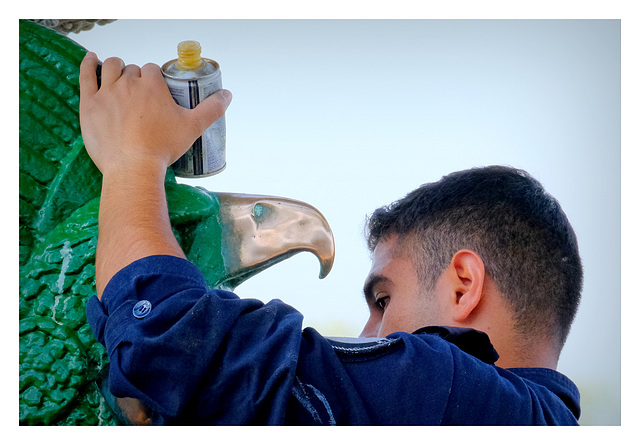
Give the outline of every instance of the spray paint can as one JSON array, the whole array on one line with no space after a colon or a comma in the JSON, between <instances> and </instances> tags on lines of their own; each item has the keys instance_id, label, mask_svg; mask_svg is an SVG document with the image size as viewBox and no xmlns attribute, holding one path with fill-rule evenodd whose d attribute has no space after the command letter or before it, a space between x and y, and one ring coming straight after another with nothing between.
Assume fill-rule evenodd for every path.
<instances>
[{"instance_id":1,"label":"spray paint can","mask_svg":"<svg viewBox=\"0 0 640 445\"><path fill-rule=\"evenodd\" d=\"M199 43L195 41L183 41L178 46L178 58L167 62L162 67L162 71L172 96L178 105L188 108L194 108L207 97L222 88L221 73L219 65L216 61L201 57L201 48ZM176 176L193 178L210 176L221 172L226 166L226 126L225 117L223 116L204 131L184 155L172 165Z\"/></svg>"}]
</instances>

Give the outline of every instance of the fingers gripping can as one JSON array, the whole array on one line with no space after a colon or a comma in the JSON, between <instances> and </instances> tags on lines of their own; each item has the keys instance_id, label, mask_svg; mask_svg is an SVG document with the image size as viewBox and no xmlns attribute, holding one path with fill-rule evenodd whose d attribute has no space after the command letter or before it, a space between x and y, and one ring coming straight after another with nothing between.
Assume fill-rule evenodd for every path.
<instances>
[{"instance_id":1,"label":"fingers gripping can","mask_svg":"<svg viewBox=\"0 0 640 445\"><path fill-rule=\"evenodd\" d=\"M207 97L222 88L221 73L219 65L216 61L201 57L201 48L199 43L195 41L183 41L178 46L178 58L167 62L162 67L162 71L172 96L178 105L188 108L194 108ZM214 175L222 171L226 165L226 117L222 116L204 131L184 155L173 164L175 176L186 177L202 177Z\"/></svg>"}]
</instances>

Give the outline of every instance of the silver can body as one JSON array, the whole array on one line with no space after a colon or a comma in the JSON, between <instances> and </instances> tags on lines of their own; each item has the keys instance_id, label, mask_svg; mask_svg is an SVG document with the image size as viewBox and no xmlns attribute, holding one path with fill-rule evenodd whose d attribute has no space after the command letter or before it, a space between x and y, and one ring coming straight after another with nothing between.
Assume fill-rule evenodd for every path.
<instances>
[{"instance_id":1,"label":"silver can body","mask_svg":"<svg viewBox=\"0 0 640 445\"><path fill-rule=\"evenodd\" d=\"M172 165L175 175L181 177L204 177L214 175L221 172L226 166L226 126L225 117L223 116L204 131L202 135L193 144L185 154ZM205 65L202 69L191 71L180 71L176 66L177 59L169 61L163 65L162 71L172 96L178 105L188 108L194 108L206 98L222 88L221 73L218 63L212 60L203 58Z\"/></svg>"}]
</instances>

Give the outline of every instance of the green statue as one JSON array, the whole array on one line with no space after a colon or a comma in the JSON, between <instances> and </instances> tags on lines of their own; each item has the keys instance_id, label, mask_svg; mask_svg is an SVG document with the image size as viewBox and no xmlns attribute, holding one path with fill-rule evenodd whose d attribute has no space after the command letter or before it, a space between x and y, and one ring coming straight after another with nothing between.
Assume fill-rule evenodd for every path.
<instances>
[{"instance_id":1,"label":"green statue","mask_svg":"<svg viewBox=\"0 0 640 445\"><path fill-rule=\"evenodd\" d=\"M82 140L78 118L79 89L78 82L79 65L87 50L63 35L30 21L21 20L19 32L20 67L19 72L19 142L20 156L19 189L20 250L19 333L19 399L20 423L26 425L116 425L119 420L110 397L98 383L109 362L105 350L94 338L86 321L84 304L95 292L95 255L102 176L87 154ZM169 211L174 233L189 260L199 267L211 287L231 290L254 274L301 251L313 252L320 261L320 279L328 274L333 264L334 242L328 223L318 211L307 204L285 198L210 192L202 188L177 183L170 168L165 181Z\"/></svg>"}]
</instances>

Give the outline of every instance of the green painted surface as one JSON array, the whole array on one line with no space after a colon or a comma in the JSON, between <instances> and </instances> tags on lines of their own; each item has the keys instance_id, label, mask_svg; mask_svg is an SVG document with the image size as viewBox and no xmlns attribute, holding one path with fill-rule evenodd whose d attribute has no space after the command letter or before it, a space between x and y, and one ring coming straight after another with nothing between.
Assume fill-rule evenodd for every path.
<instances>
[{"instance_id":1,"label":"green painted surface","mask_svg":"<svg viewBox=\"0 0 640 445\"><path fill-rule=\"evenodd\" d=\"M78 80L79 64L87 51L68 38L28 21L20 21L19 122L20 169L19 177L20 271L19 309L20 325L19 347L20 376L19 399L20 424L32 425L113 425L117 422L98 389L96 377L109 360L103 348L94 338L86 321L86 302L95 292L95 256L101 175L87 154L82 141L78 117L79 89ZM190 260L200 267L209 283L214 284L224 276L224 268L218 211L220 205L216 195L203 189L177 183L169 170L166 181L167 199L174 233ZM206 248L199 241L206 240Z\"/></svg>"}]
</instances>

